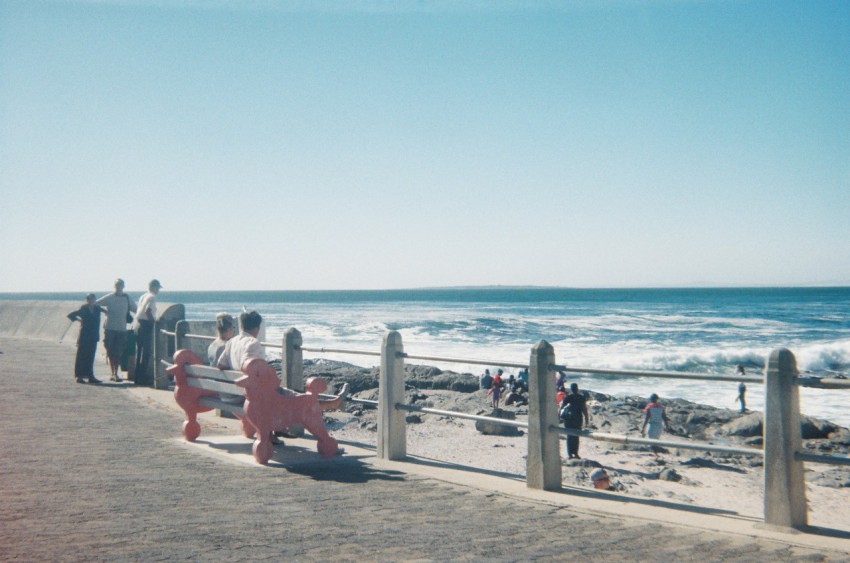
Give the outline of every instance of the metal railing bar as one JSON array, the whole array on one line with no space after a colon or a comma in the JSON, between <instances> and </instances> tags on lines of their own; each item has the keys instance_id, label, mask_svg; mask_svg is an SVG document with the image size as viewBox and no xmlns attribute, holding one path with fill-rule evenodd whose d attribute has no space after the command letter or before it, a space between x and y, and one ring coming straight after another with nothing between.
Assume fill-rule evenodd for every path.
<instances>
[{"instance_id":1,"label":"metal railing bar","mask_svg":"<svg viewBox=\"0 0 850 563\"><path fill-rule=\"evenodd\" d=\"M516 421L457 412L455 411L448 411L423 407L415 405L408 405L397 403L395 406L396 409L412 412L421 412L471 420L490 422L504 426L508 426L518 428L528 428L528 423Z\"/></svg>"},{"instance_id":2,"label":"metal railing bar","mask_svg":"<svg viewBox=\"0 0 850 563\"><path fill-rule=\"evenodd\" d=\"M759 449L728 446L722 446L704 443L692 443L629 437L629 436L596 432L588 430L567 429L552 425L548 429L563 435L574 435L602 441L607 441L625 444L634 444L706 451L735 454L757 457L764 457L764 451Z\"/></svg>"},{"instance_id":3,"label":"metal railing bar","mask_svg":"<svg viewBox=\"0 0 850 563\"><path fill-rule=\"evenodd\" d=\"M798 377L796 379L798 385L810 388L833 389L850 389L850 379L828 378L804 377Z\"/></svg>"},{"instance_id":4,"label":"metal railing bar","mask_svg":"<svg viewBox=\"0 0 850 563\"><path fill-rule=\"evenodd\" d=\"M604 375L626 376L649 377L672 379L678 379L697 380L743 382L759 384L764 384L763 377L753 376L730 376L703 374L690 372L673 372L634 370L619 370L588 368L569 367L561 365L551 365L550 369L554 371L562 371L566 373L590 373Z\"/></svg>"},{"instance_id":5,"label":"metal railing bar","mask_svg":"<svg viewBox=\"0 0 850 563\"><path fill-rule=\"evenodd\" d=\"M819 454L797 451L795 454L795 459L799 461L821 463L833 465L850 465L850 457Z\"/></svg>"},{"instance_id":6,"label":"metal railing bar","mask_svg":"<svg viewBox=\"0 0 850 563\"><path fill-rule=\"evenodd\" d=\"M346 401L354 403L358 403L373 406L377 408L379 404L379 401L373 400L364 399L350 398L346 398Z\"/></svg>"},{"instance_id":7,"label":"metal railing bar","mask_svg":"<svg viewBox=\"0 0 850 563\"><path fill-rule=\"evenodd\" d=\"M528 363L518 363L496 360L485 360L469 359L445 357L427 356L412 355L406 353L402 353L401 356L407 359L426 360L453 363L459 363L492 366L525 369L529 368Z\"/></svg>"},{"instance_id":8,"label":"metal railing bar","mask_svg":"<svg viewBox=\"0 0 850 563\"><path fill-rule=\"evenodd\" d=\"M217 338L213 336L194 334L188 333L183 336L186 338L194 338L202 340L213 341Z\"/></svg>"},{"instance_id":9,"label":"metal railing bar","mask_svg":"<svg viewBox=\"0 0 850 563\"><path fill-rule=\"evenodd\" d=\"M320 347L322 348L317 348L301 346L297 346L295 348L305 352L320 353L337 353L350 354L374 356L381 356L381 352L358 350L344 349L328 348Z\"/></svg>"}]
</instances>

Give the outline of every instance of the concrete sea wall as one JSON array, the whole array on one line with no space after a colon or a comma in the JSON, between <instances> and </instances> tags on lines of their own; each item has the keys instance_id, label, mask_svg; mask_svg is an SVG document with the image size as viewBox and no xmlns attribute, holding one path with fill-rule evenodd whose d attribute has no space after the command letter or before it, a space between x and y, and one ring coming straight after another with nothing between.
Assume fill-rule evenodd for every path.
<instances>
[{"instance_id":1,"label":"concrete sea wall","mask_svg":"<svg viewBox=\"0 0 850 563\"><path fill-rule=\"evenodd\" d=\"M0 300L0 336L51 341L74 345L79 332L79 323L73 323L66 317L69 313L78 309L85 302L81 299L80 301L44 301L26 300L20 301Z\"/></svg>"},{"instance_id":2,"label":"concrete sea wall","mask_svg":"<svg viewBox=\"0 0 850 563\"><path fill-rule=\"evenodd\" d=\"M79 322L72 322L67 318L68 314L80 308L85 303L82 299L78 301L25 300L0 300L0 336L57 342L75 346L80 326ZM157 323L172 329L175 323L185 317L184 305L159 302L157 306Z\"/></svg>"}]
</instances>

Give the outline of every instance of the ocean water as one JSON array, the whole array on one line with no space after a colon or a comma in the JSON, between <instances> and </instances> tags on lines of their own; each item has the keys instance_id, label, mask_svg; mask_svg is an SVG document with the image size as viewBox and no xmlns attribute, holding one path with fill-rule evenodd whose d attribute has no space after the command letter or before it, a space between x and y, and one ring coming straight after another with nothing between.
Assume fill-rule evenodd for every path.
<instances>
[{"instance_id":1,"label":"ocean water","mask_svg":"<svg viewBox=\"0 0 850 563\"><path fill-rule=\"evenodd\" d=\"M501 362L528 363L531 347L543 338L554 346L558 363L587 368L689 371L732 375L737 364L744 365L748 374L760 374L770 350L784 346L796 355L799 371L821 376L850 375L850 288L583 289L535 288L475 288L359 291L162 292L161 301L185 303L187 319L212 319L219 310L237 314L244 308L259 310L265 320L265 341L280 344L284 330L294 326L302 332L305 346L380 351L383 336L390 330L400 331L407 354L492 361L491 370ZM736 408L737 384L630 377L625 379L594 375L570 376L583 388L619 396L659 394L727 408ZM850 391L800 389L803 412L850 427ZM305 353L305 357L323 357L366 366L375 365L378 357ZM430 361L418 361L445 369L480 374L486 366ZM748 406L756 411L763 408L763 386L750 383L748 387Z\"/></svg>"}]
</instances>

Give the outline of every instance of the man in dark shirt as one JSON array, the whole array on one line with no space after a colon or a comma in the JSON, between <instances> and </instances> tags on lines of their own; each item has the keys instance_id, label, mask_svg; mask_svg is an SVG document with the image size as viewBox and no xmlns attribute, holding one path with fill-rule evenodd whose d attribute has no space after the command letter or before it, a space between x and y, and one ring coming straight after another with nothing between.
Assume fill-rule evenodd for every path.
<instances>
[{"instance_id":1,"label":"man in dark shirt","mask_svg":"<svg viewBox=\"0 0 850 563\"><path fill-rule=\"evenodd\" d=\"M77 383L82 383L87 379L89 383L101 383L94 375L93 366L99 339L100 323L100 314L104 312L103 308L95 304L95 295L91 293L86 296L86 303L78 310L66 315L72 322L78 320L81 324L77 344L77 349L75 363L75 378Z\"/></svg>"},{"instance_id":2,"label":"man in dark shirt","mask_svg":"<svg viewBox=\"0 0 850 563\"><path fill-rule=\"evenodd\" d=\"M587 426L589 423L589 418L585 396L579 393L579 389L577 383L572 383L570 387L571 392L564 397L560 404L561 417L565 428L579 430L582 428L582 418ZM581 459L578 453L579 445L579 435L567 435L567 449L568 459Z\"/></svg>"}]
</instances>

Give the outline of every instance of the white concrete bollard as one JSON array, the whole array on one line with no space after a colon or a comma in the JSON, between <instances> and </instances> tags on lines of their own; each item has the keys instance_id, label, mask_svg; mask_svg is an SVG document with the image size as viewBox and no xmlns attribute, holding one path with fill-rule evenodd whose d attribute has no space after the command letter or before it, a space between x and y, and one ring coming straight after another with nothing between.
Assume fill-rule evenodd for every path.
<instances>
[{"instance_id":1,"label":"white concrete bollard","mask_svg":"<svg viewBox=\"0 0 850 563\"><path fill-rule=\"evenodd\" d=\"M554 348L546 340L541 340L531 350L529 370L528 452L527 459L527 488L555 491L561 489L561 472L558 434L549 430L550 426L557 426L557 406L555 402L555 390L554 379L548 366L555 364Z\"/></svg>"},{"instance_id":2,"label":"white concrete bollard","mask_svg":"<svg viewBox=\"0 0 850 563\"><path fill-rule=\"evenodd\" d=\"M300 347L303 343L303 339L300 331L293 327L288 329L284 332L282 346L282 360L281 364L282 374L281 380L284 387L303 393L305 390L305 384L303 374L303 352ZM286 428L287 435L294 437L303 437L305 432L303 425L299 424L294 424Z\"/></svg>"},{"instance_id":3,"label":"white concrete bollard","mask_svg":"<svg viewBox=\"0 0 850 563\"><path fill-rule=\"evenodd\" d=\"M282 384L287 388L300 392L304 392L303 361L303 353L300 347L303 345L303 339L300 331L295 328L288 328L283 335L282 380Z\"/></svg>"},{"instance_id":4,"label":"white concrete bollard","mask_svg":"<svg viewBox=\"0 0 850 563\"><path fill-rule=\"evenodd\" d=\"M403 460L406 456L406 427L405 412L395 408L396 404L404 403L404 369L403 346L401 336L397 331L391 331L383 338L379 384L377 457L390 460Z\"/></svg>"},{"instance_id":5,"label":"white concrete bollard","mask_svg":"<svg viewBox=\"0 0 850 563\"><path fill-rule=\"evenodd\" d=\"M795 356L788 349L778 349L771 352L765 371L766 401L764 420L764 519L767 524L796 528L806 527L807 523L807 509L803 463L795 459L795 453L802 448L799 403L799 390L795 380L797 370Z\"/></svg>"}]
</instances>

